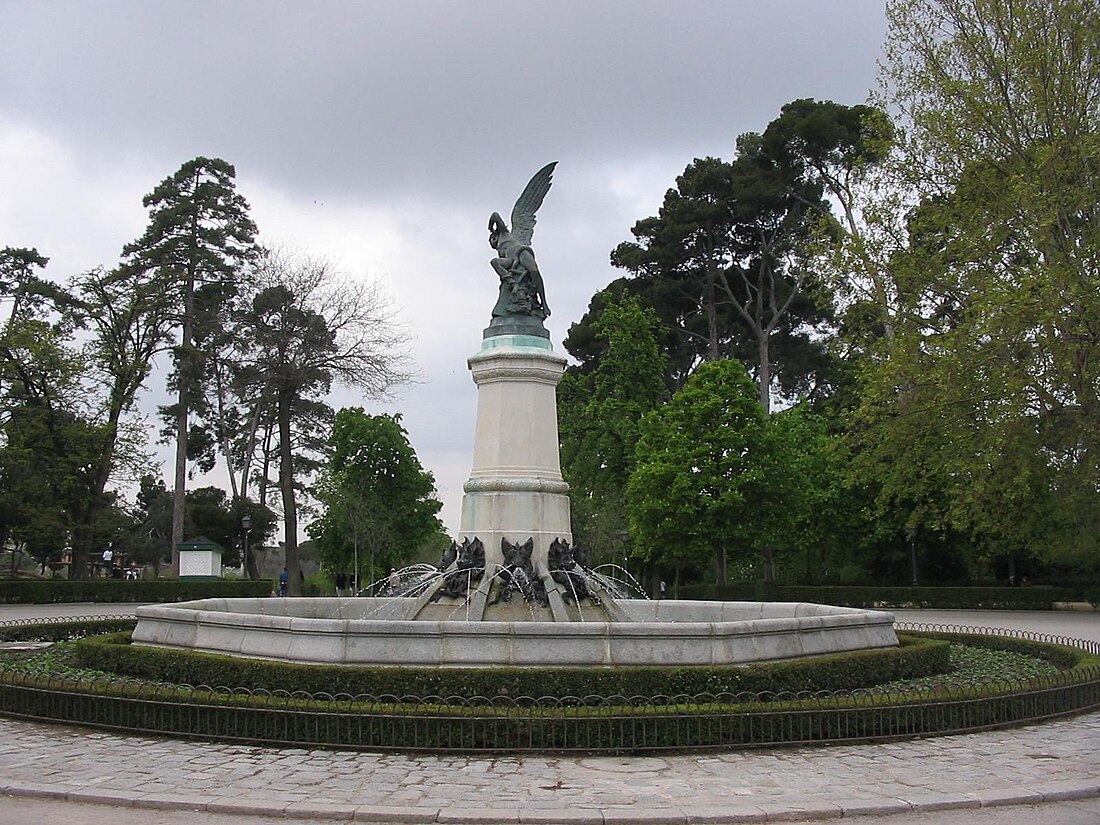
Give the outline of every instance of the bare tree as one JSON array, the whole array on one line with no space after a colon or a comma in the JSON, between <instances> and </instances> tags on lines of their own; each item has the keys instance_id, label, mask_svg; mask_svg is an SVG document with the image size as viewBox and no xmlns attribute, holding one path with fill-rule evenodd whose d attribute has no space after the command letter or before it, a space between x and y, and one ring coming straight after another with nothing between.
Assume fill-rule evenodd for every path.
<instances>
[{"instance_id":1,"label":"bare tree","mask_svg":"<svg viewBox=\"0 0 1100 825\"><path fill-rule=\"evenodd\" d=\"M233 331L236 356L232 386L244 425L238 431L230 464L239 473L242 496L246 493L255 462L275 458L285 532L286 566L292 573L298 569L297 543L299 499L305 481L316 469L334 413L324 400L335 384L361 390L367 398L386 398L394 388L411 380L413 373L405 346L409 337L406 329L395 320L392 301L377 281L342 276L332 261L285 250L264 253L256 268L252 292L238 316ZM294 574L290 580L291 593L298 593L300 583Z\"/></svg>"}]
</instances>

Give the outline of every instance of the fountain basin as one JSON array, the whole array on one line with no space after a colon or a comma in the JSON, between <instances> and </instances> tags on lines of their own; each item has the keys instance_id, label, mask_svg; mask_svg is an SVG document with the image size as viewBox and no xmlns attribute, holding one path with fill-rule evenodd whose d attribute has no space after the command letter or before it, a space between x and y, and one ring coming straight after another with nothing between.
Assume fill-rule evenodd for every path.
<instances>
[{"instance_id":1,"label":"fountain basin","mask_svg":"<svg viewBox=\"0 0 1100 825\"><path fill-rule=\"evenodd\" d=\"M892 613L803 603L616 600L625 620L564 622L524 621L464 621L457 617L443 621L407 620L414 599L398 598L284 598L216 599L138 607L134 644L304 663L379 666L472 667L565 667L735 665L897 645Z\"/></svg>"}]
</instances>

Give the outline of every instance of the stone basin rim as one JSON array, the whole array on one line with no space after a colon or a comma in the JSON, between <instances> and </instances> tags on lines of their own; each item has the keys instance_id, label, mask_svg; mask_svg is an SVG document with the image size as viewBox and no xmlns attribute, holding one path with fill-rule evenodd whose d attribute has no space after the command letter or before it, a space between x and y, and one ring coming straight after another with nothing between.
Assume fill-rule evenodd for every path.
<instances>
[{"instance_id":1,"label":"stone basin rim","mask_svg":"<svg viewBox=\"0 0 1100 825\"><path fill-rule=\"evenodd\" d=\"M708 665L741 664L897 645L892 613L803 603L714 602L618 600L626 621L516 621L410 620L403 617L413 598L342 599L307 598L209 599L170 605L150 605L137 608L138 624L132 637L135 644L295 662L404 666L509 666ZM350 606L359 611L389 611L388 617L348 618L301 615Z\"/></svg>"}]
</instances>

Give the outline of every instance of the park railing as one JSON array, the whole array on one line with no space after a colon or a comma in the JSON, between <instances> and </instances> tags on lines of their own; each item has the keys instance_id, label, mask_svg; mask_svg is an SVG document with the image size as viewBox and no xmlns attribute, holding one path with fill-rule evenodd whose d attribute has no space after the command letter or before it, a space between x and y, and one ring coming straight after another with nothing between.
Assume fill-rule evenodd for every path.
<instances>
[{"instance_id":1,"label":"park railing","mask_svg":"<svg viewBox=\"0 0 1100 825\"><path fill-rule=\"evenodd\" d=\"M946 681L925 689L639 696L467 696L337 695L166 684L128 678L40 675L13 667L0 671L0 714L15 718L72 723L113 730L275 746L326 747L368 750L436 752L536 752L637 753L879 741L982 730L1050 719L1100 708L1100 666L1088 665L1025 680ZM1014 631L968 628L905 624L899 630L965 638L1006 638L1074 647L1089 656L1100 656L1100 644ZM0 630L11 637L11 625Z\"/></svg>"}]
</instances>

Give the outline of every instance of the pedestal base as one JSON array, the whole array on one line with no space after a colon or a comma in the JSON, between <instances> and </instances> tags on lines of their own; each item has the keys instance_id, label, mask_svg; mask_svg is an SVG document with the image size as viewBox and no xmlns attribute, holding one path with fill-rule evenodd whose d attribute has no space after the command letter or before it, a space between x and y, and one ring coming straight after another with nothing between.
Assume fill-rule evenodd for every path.
<instances>
[{"instance_id":1,"label":"pedestal base","mask_svg":"<svg viewBox=\"0 0 1100 825\"><path fill-rule=\"evenodd\" d=\"M562 479L560 467L555 389L564 371L566 360L553 352L549 340L529 335L499 335L485 339L480 352L468 361L478 392L478 400L473 469L464 489L461 518L461 538L479 538L485 546L488 570L503 562L501 539L520 544L534 538L532 561L546 566L547 550L556 537L571 542L568 486Z\"/></svg>"}]
</instances>

